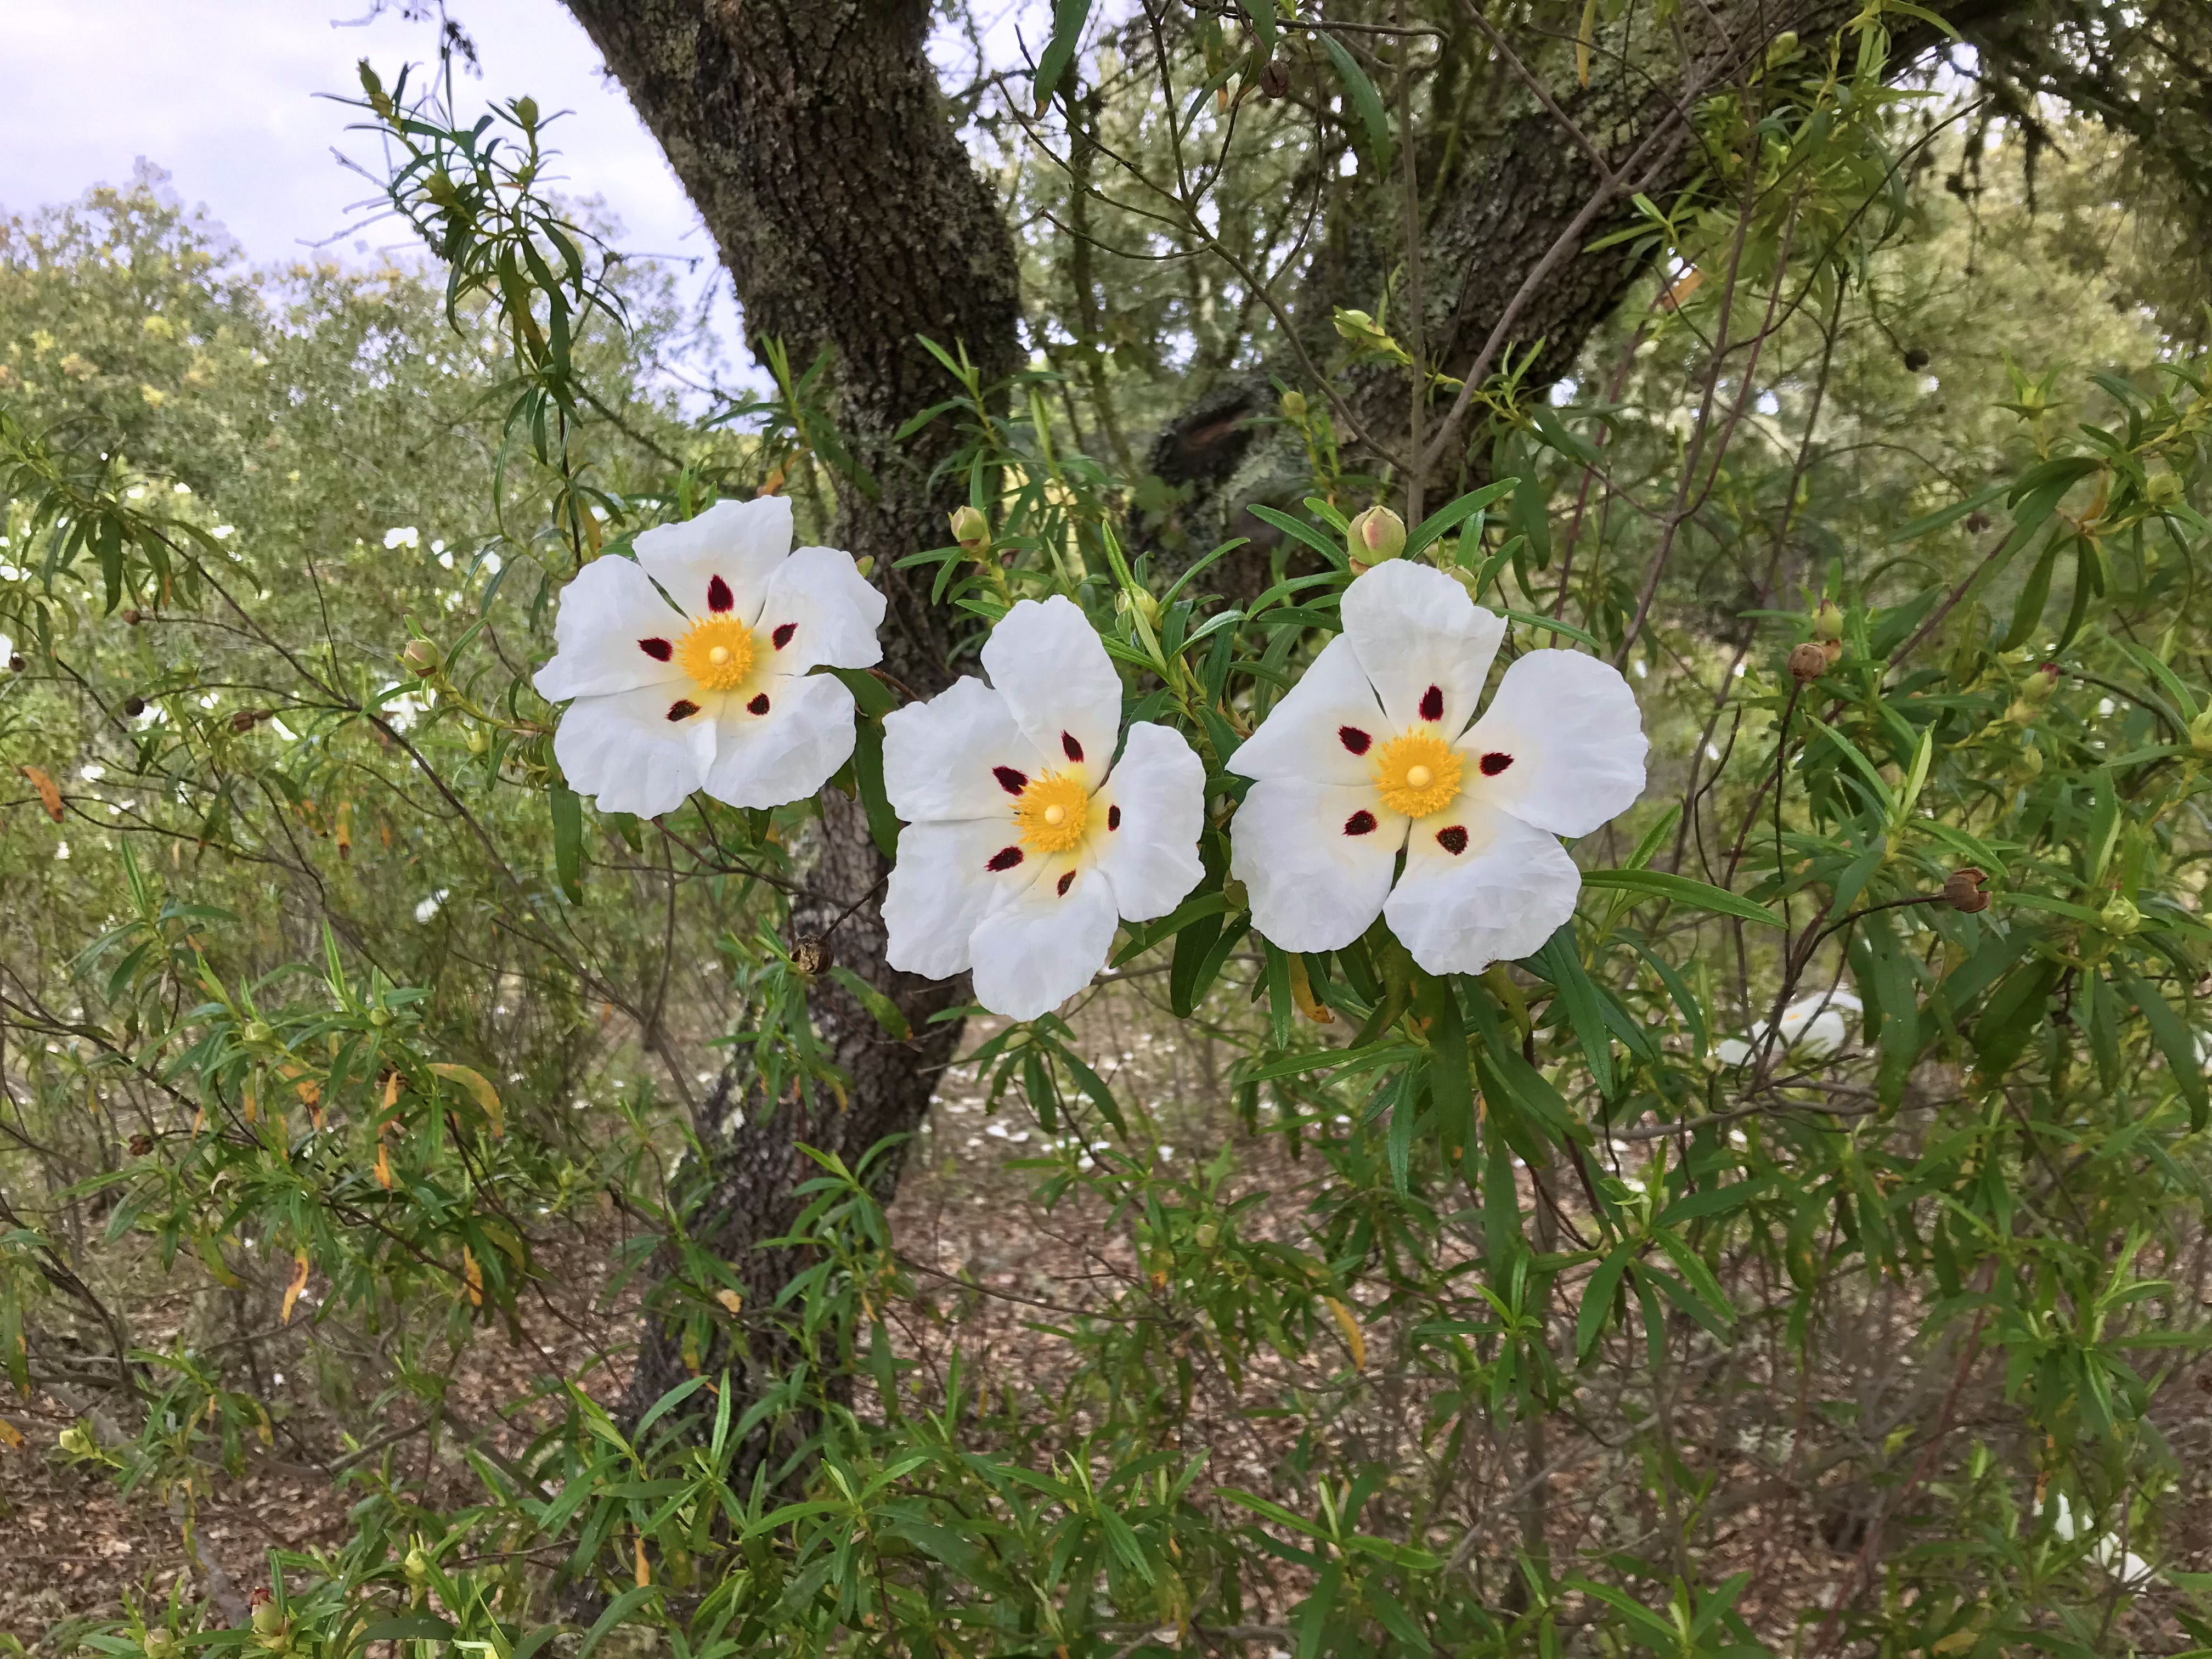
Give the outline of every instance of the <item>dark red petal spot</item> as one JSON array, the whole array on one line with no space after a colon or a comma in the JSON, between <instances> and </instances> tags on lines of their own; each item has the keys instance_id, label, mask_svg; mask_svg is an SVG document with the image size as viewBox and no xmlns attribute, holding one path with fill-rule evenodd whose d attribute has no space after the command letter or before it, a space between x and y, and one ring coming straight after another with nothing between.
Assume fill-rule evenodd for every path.
<instances>
[{"instance_id":1,"label":"dark red petal spot","mask_svg":"<svg viewBox=\"0 0 2212 1659\"><path fill-rule=\"evenodd\" d=\"M994 775L1003 789L1010 794L1018 795L1025 789L1028 781L1024 774L1009 766L999 765L993 768Z\"/></svg>"},{"instance_id":2,"label":"dark red petal spot","mask_svg":"<svg viewBox=\"0 0 2212 1659\"><path fill-rule=\"evenodd\" d=\"M1121 818L1121 811L1118 805L1111 805L1107 817L1107 826L1109 831L1117 830Z\"/></svg>"},{"instance_id":3,"label":"dark red petal spot","mask_svg":"<svg viewBox=\"0 0 2212 1659\"><path fill-rule=\"evenodd\" d=\"M1514 757L1511 754L1502 751L1491 751L1482 756L1479 763L1482 775L1494 777L1504 772L1513 763Z\"/></svg>"},{"instance_id":4,"label":"dark red petal spot","mask_svg":"<svg viewBox=\"0 0 2212 1659\"><path fill-rule=\"evenodd\" d=\"M1347 725L1340 727L1338 734L1342 745L1353 755L1364 755L1370 746L1372 739L1370 734L1361 729Z\"/></svg>"},{"instance_id":5,"label":"dark red petal spot","mask_svg":"<svg viewBox=\"0 0 2212 1659\"><path fill-rule=\"evenodd\" d=\"M770 710L770 701L765 693L756 696L747 705L748 712L757 716L765 716Z\"/></svg>"},{"instance_id":6,"label":"dark red petal spot","mask_svg":"<svg viewBox=\"0 0 2212 1659\"><path fill-rule=\"evenodd\" d=\"M1463 853L1468 843L1468 834L1463 827L1455 825L1445 828L1437 832L1436 841L1447 853L1455 857Z\"/></svg>"},{"instance_id":7,"label":"dark red petal spot","mask_svg":"<svg viewBox=\"0 0 2212 1659\"><path fill-rule=\"evenodd\" d=\"M1078 739L1070 732L1064 731L1061 735L1063 750L1070 763L1079 763L1084 760L1084 750Z\"/></svg>"},{"instance_id":8,"label":"dark red petal spot","mask_svg":"<svg viewBox=\"0 0 2212 1659\"><path fill-rule=\"evenodd\" d=\"M641 651L650 657L663 663L670 661L672 656L672 646L671 641L665 638L653 637L641 639L637 642Z\"/></svg>"},{"instance_id":9,"label":"dark red petal spot","mask_svg":"<svg viewBox=\"0 0 2212 1659\"><path fill-rule=\"evenodd\" d=\"M1443 713L1443 696L1440 687L1432 684L1425 692L1420 702L1419 712L1423 719L1432 721L1441 720Z\"/></svg>"},{"instance_id":10,"label":"dark red petal spot","mask_svg":"<svg viewBox=\"0 0 2212 1659\"><path fill-rule=\"evenodd\" d=\"M1019 846L1008 846L994 854L988 862L987 867L993 872L1003 872L1018 866L1023 860L1024 854Z\"/></svg>"},{"instance_id":11,"label":"dark red petal spot","mask_svg":"<svg viewBox=\"0 0 2212 1659\"><path fill-rule=\"evenodd\" d=\"M672 722L684 720L690 718L699 712L699 705L689 700L679 699L671 704L665 718Z\"/></svg>"},{"instance_id":12,"label":"dark red petal spot","mask_svg":"<svg viewBox=\"0 0 2212 1659\"><path fill-rule=\"evenodd\" d=\"M1074 882L1077 872L1073 870L1069 870L1061 876L1057 883L1056 890L1059 896L1065 896Z\"/></svg>"},{"instance_id":13,"label":"dark red petal spot","mask_svg":"<svg viewBox=\"0 0 2212 1659\"><path fill-rule=\"evenodd\" d=\"M1371 813L1364 810L1357 811L1346 819L1344 827L1344 833L1349 836L1364 836L1375 830L1378 822Z\"/></svg>"},{"instance_id":14,"label":"dark red petal spot","mask_svg":"<svg viewBox=\"0 0 2212 1659\"><path fill-rule=\"evenodd\" d=\"M717 574L710 578L708 591L708 601L710 610L717 613L727 611L732 608L734 601L732 592L725 580Z\"/></svg>"},{"instance_id":15,"label":"dark red petal spot","mask_svg":"<svg viewBox=\"0 0 2212 1659\"><path fill-rule=\"evenodd\" d=\"M780 651L787 646L795 633L796 624L793 623L786 623L776 627L771 635L773 648Z\"/></svg>"}]
</instances>

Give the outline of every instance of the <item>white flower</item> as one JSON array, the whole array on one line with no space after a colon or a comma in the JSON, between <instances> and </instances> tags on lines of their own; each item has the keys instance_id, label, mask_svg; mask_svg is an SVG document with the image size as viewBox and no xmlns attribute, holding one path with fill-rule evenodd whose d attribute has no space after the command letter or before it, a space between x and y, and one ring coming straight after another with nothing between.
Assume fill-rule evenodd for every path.
<instances>
[{"instance_id":1,"label":"white flower","mask_svg":"<svg viewBox=\"0 0 2212 1659\"><path fill-rule=\"evenodd\" d=\"M939 979L972 969L975 999L994 1012L1020 1020L1040 1016L1085 988L1104 963L1120 917L1147 921L1170 912L1203 877L1196 845L1204 821L1204 768L1180 733L1149 722L1133 724L1115 760L1122 685L1101 642L1078 605L1057 597L1017 604L994 630L981 654L991 684L965 677L935 699L892 713L884 720L885 787L891 805L906 822L884 904L890 966Z\"/></svg>"},{"instance_id":2,"label":"white flower","mask_svg":"<svg viewBox=\"0 0 2212 1659\"><path fill-rule=\"evenodd\" d=\"M855 705L851 692L835 677L808 672L818 665L861 669L878 662L884 599L859 573L849 554L822 546L792 550L792 511L785 498L721 501L690 521L650 529L635 538L636 561L605 556L585 567L563 592L556 626L556 653L532 682L548 701L574 699L556 732L555 751L572 788L596 798L599 809L652 817L675 810L696 789L735 806L764 808L811 796L853 752Z\"/></svg>"},{"instance_id":3,"label":"white flower","mask_svg":"<svg viewBox=\"0 0 2212 1659\"><path fill-rule=\"evenodd\" d=\"M1805 997L1786 1006L1778 1018L1783 1046L1802 1058L1823 1060L1843 1048L1849 1035L1844 1012L1863 1012L1863 1004L1850 992L1837 989ZM1765 1042L1769 1024L1762 1020L1752 1025L1747 1040L1724 1038L1715 1045L1714 1054L1724 1065L1737 1066L1750 1059Z\"/></svg>"},{"instance_id":4,"label":"white flower","mask_svg":"<svg viewBox=\"0 0 2212 1659\"><path fill-rule=\"evenodd\" d=\"M1646 743L1633 694L1616 670L1587 655L1560 650L1530 651L1509 666L1481 720L1468 724L1505 628L1500 617L1475 605L1458 580L1434 568L1394 559L1352 581L1341 599L1344 629L1229 762L1230 769L1255 780L1233 822L1231 874L1247 885L1255 927L1281 950L1319 952L1356 940L1380 914L1426 972L1470 972L1534 951L1573 914L1580 873L1555 837L1587 835L1631 805L1644 787Z\"/></svg>"},{"instance_id":5,"label":"white flower","mask_svg":"<svg viewBox=\"0 0 2212 1659\"><path fill-rule=\"evenodd\" d=\"M418 548L420 538L418 528L412 526L388 528L382 538L385 550L391 550L404 547L411 550Z\"/></svg>"}]
</instances>

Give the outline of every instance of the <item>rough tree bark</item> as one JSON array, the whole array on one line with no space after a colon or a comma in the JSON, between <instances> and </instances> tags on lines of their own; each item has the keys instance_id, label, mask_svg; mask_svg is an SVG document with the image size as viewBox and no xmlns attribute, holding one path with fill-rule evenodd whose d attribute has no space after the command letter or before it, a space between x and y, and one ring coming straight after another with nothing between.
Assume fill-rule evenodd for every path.
<instances>
[{"instance_id":1,"label":"rough tree bark","mask_svg":"<svg viewBox=\"0 0 2212 1659\"><path fill-rule=\"evenodd\" d=\"M917 337L964 344L989 383L1018 367L1016 255L1003 216L961 146L925 51L927 0L567 0L662 147L716 241L754 340L781 339L802 364L824 346L834 349L841 428L881 487L878 499L843 490L835 532L839 545L876 562L873 579L888 597L884 668L915 694L932 695L951 679L946 619L895 565L904 554L943 543L947 514L966 492L931 488L928 473L954 435L945 422L900 449L890 437L903 418L945 396L947 381ZM886 870L859 809L828 790L812 886L834 896L872 895L840 923L837 907L797 907L791 932L799 939L829 931L834 956L899 1005L917 1039L897 1043L832 979L817 981L811 1004L825 1045L851 1081L848 1103L811 1111L753 1097L741 1076L726 1072L700 1115L708 1194L696 1237L737 1267L752 1307L766 1307L792 1270L787 1253L762 1249L797 1219L796 1187L815 1171L796 1148L803 1141L854 1161L884 1137L918 1128L959 1026L928 1023L965 991L890 970L875 894ZM630 1393L631 1417L690 1373L669 1329L648 1318ZM750 1355L702 1355L709 1369L726 1364L748 1396L788 1358L756 1326Z\"/></svg>"}]
</instances>

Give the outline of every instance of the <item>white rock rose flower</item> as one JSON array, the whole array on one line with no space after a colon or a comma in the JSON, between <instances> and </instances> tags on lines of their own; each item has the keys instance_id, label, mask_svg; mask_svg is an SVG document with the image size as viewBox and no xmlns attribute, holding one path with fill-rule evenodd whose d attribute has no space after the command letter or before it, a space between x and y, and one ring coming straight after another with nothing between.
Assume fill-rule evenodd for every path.
<instances>
[{"instance_id":1,"label":"white rock rose flower","mask_svg":"<svg viewBox=\"0 0 2212 1659\"><path fill-rule=\"evenodd\" d=\"M636 561L605 556L586 566L562 594L556 625L556 653L532 681L548 701L574 700L560 720L553 749L571 787L605 811L652 817L676 810L695 789L737 807L769 807L812 796L849 757L854 745L855 700L836 677L809 673L816 666L863 668L878 662L884 599L859 573L849 553L824 547L792 549L793 513L785 498L720 501L690 521L648 529L635 538Z\"/></svg>"},{"instance_id":2,"label":"white rock rose flower","mask_svg":"<svg viewBox=\"0 0 2212 1659\"><path fill-rule=\"evenodd\" d=\"M1382 915L1424 971L1469 973L1535 951L1573 912L1581 878L1557 837L1586 836L1632 804L1644 787L1646 743L1633 693L1615 669L1587 655L1563 650L1533 650L1510 665L1481 720L1469 722L1505 628L1452 577L1430 567L1392 560L1358 576L1342 595L1343 629L1227 763L1255 781L1233 821L1231 874L1247 886L1255 927L1280 950L1317 952L1352 944Z\"/></svg>"},{"instance_id":3,"label":"white rock rose flower","mask_svg":"<svg viewBox=\"0 0 2212 1659\"><path fill-rule=\"evenodd\" d=\"M1817 1060L1829 1058L1843 1049L1849 1037L1844 1012L1863 1013L1864 1006L1859 998L1846 990L1836 989L1809 995L1785 1006L1779 1018L1780 1046L1800 1058ZM1737 1066L1749 1060L1765 1044L1769 1027L1764 1019L1751 1025L1747 1039L1724 1038L1715 1044L1713 1052L1724 1065Z\"/></svg>"},{"instance_id":4,"label":"white rock rose flower","mask_svg":"<svg viewBox=\"0 0 2212 1659\"><path fill-rule=\"evenodd\" d=\"M1097 635L1076 604L1056 597L1017 604L999 623L981 653L990 683L965 677L933 700L896 711L884 719L884 778L889 803L905 822L883 908L890 966L939 979L972 969L975 1000L1012 1019L1036 1018L1084 988L1104 964L1120 918L1145 921L1169 913L1203 877L1196 844L1204 823L1204 767L1180 733L1146 721L1132 725L1116 760L1122 685Z\"/></svg>"}]
</instances>

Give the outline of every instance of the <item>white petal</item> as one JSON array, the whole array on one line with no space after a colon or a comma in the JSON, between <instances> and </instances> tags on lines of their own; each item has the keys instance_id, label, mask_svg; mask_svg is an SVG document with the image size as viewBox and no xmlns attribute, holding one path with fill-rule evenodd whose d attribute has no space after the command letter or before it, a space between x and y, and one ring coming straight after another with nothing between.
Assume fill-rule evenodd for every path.
<instances>
[{"instance_id":1,"label":"white petal","mask_svg":"<svg viewBox=\"0 0 2212 1659\"><path fill-rule=\"evenodd\" d=\"M1083 763L1094 781L1102 778L1112 760L1121 719L1121 684L1101 641L1079 607L1061 595L1041 602L1023 599L998 623L981 650L981 663L1023 731L1056 770Z\"/></svg>"},{"instance_id":2,"label":"white petal","mask_svg":"<svg viewBox=\"0 0 2212 1659\"><path fill-rule=\"evenodd\" d=\"M1133 921L1167 915L1196 886L1205 872L1197 848L1205 818L1204 766L1181 734L1148 721L1133 724L1109 781L1094 797L1091 836L1098 867L1110 885L1118 913Z\"/></svg>"},{"instance_id":3,"label":"white petal","mask_svg":"<svg viewBox=\"0 0 2212 1659\"><path fill-rule=\"evenodd\" d=\"M671 608L637 564L619 556L606 556L585 566L561 594L555 625L556 654L536 675L532 683L541 696L554 702L684 681L684 671L645 647L649 643L672 658L675 643L689 623Z\"/></svg>"},{"instance_id":4,"label":"white petal","mask_svg":"<svg viewBox=\"0 0 2212 1659\"><path fill-rule=\"evenodd\" d=\"M775 568L766 586L766 597L755 630L755 651L770 657L778 673L800 674L819 665L860 669L878 664L882 653L878 634L887 608L884 596L860 575L850 554L826 547L802 547Z\"/></svg>"},{"instance_id":5,"label":"white petal","mask_svg":"<svg viewBox=\"0 0 2212 1659\"><path fill-rule=\"evenodd\" d=\"M1034 884L1039 875L1039 861L1025 857L1001 871L990 868L995 856L1021 851L1011 820L914 823L902 830L882 910L887 933L886 959L892 968L942 980L967 970L970 962L970 938L986 914Z\"/></svg>"},{"instance_id":6,"label":"white petal","mask_svg":"<svg viewBox=\"0 0 2212 1659\"><path fill-rule=\"evenodd\" d=\"M653 817L675 810L702 784L715 752L715 710L694 704L694 713L672 720L670 713L692 701L676 696L680 688L653 686L607 696L579 698L563 713L555 736L554 752L572 789L595 799L599 811Z\"/></svg>"},{"instance_id":7,"label":"white petal","mask_svg":"<svg viewBox=\"0 0 2212 1659\"><path fill-rule=\"evenodd\" d=\"M1632 805L1644 787L1647 744L1634 695L1623 678L1610 665L1580 653L1548 649L1530 652L1510 665L1486 711L1459 745L1470 757L1466 786L1470 794L1545 830L1571 836L1588 835ZM1497 757L1505 757L1504 769L1489 776L1480 768L1497 765Z\"/></svg>"},{"instance_id":8,"label":"white petal","mask_svg":"<svg viewBox=\"0 0 2212 1659\"><path fill-rule=\"evenodd\" d=\"M1382 806L1372 787L1319 784L1295 779L1269 779L1254 784L1232 821L1231 873L1248 888L1255 927L1280 949L1309 952L1340 948L1359 937L1382 912L1389 889L1397 851L1404 844L1407 820ZM1374 829L1348 834L1359 812L1375 820Z\"/></svg>"},{"instance_id":9,"label":"white petal","mask_svg":"<svg viewBox=\"0 0 2212 1659\"><path fill-rule=\"evenodd\" d=\"M639 534L634 543L639 563L690 616L702 617L714 611L713 582L719 576L726 586L733 604L726 609L749 625L757 619L770 577L789 554L793 532L792 507L786 497L769 496L744 501L723 500L689 521L654 527Z\"/></svg>"},{"instance_id":10,"label":"white petal","mask_svg":"<svg viewBox=\"0 0 2212 1659\"><path fill-rule=\"evenodd\" d=\"M851 755L855 743L855 704L852 691L831 675L809 675L774 680L745 703L734 695L721 699L718 751L702 786L714 798L738 807L769 807L811 797ZM769 703L764 712L753 713L762 697Z\"/></svg>"},{"instance_id":11,"label":"white petal","mask_svg":"<svg viewBox=\"0 0 2212 1659\"><path fill-rule=\"evenodd\" d=\"M973 676L964 677L931 701L896 709L884 719L886 795L895 811L907 822L991 817L1010 822L1013 799L1030 776L1047 769L1047 763L1018 727L1004 696Z\"/></svg>"},{"instance_id":12,"label":"white petal","mask_svg":"<svg viewBox=\"0 0 2212 1659\"><path fill-rule=\"evenodd\" d=\"M1085 869L1063 860L1048 863L1029 886L990 910L973 932L970 948L975 1000L1008 1019L1031 1019L1048 1012L1087 987L1104 964L1117 927L1114 891L1096 866Z\"/></svg>"},{"instance_id":13,"label":"white petal","mask_svg":"<svg viewBox=\"0 0 2212 1659\"><path fill-rule=\"evenodd\" d=\"M1394 558L1363 574L1345 591L1341 603L1345 631L1378 694L1395 732L1424 723L1449 740L1466 728L1504 631L1503 619L1476 605L1458 580L1432 568Z\"/></svg>"},{"instance_id":14,"label":"white petal","mask_svg":"<svg viewBox=\"0 0 2212 1659\"><path fill-rule=\"evenodd\" d=\"M1491 811L1464 798L1451 809L1413 825L1405 870L1383 909L1389 926L1423 969L1432 974L1480 972L1494 961L1523 958L1539 949L1572 914L1580 886L1579 872L1555 837L1502 811ZM1457 854L1449 850L1454 829L1466 834Z\"/></svg>"},{"instance_id":15,"label":"white petal","mask_svg":"<svg viewBox=\"0 0 2212 1659\"><path fill-rule=\"evenodd\" d=\"M1340 635L1326 646L1308 669L1227 762L1228 769L1255 779L1285 778L1346 785L1366 783L1370 775L1372 748L1394 735L1350 638Z\"/></svg>"}]
</instances>

